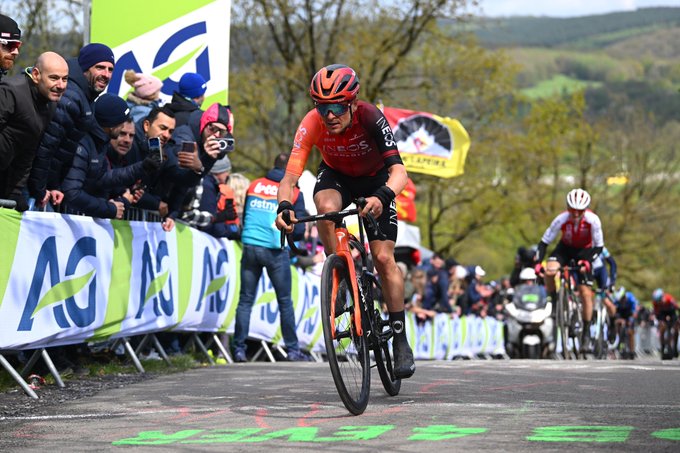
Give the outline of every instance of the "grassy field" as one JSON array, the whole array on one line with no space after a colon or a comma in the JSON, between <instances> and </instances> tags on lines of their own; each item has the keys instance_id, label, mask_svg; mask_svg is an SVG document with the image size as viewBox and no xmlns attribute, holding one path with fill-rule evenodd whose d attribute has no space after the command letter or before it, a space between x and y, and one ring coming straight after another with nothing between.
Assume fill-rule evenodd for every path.
<instances>
[{"instance_id":1,"label":"grassy field","mask_svg":"<svg viewBox=\"0 0 680 453\"><path fill-rule=\"evenodd\" d=\"M533 87L522 90L522 93L531 99L540 99L553 96L572 93L572 92L591 87L597 87L602 85L602 82L592 82L575 79L561 74L557 74L550 79L542 81Z\"/></svg>"}]
</instances>

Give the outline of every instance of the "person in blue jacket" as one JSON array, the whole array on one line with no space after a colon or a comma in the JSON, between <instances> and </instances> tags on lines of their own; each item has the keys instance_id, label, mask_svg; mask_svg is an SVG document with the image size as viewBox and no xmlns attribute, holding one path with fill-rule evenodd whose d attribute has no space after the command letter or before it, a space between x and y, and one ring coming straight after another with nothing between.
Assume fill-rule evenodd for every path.
<instances>
[{"instance_id":1,"label":"person in blue jacket","mask_svg":"<svg viewBox=\"0 0 680 453\"><path fill-rule=\"evenodd\" d=\"M240 277L241 283L238 306L236 310L235 331L232 342L235 362L246 362L246 340L248 336L251 313L263 268L266 268L268 276L275 291L280 313L281 330L289 361L307 361L307 356L301 353L296 332L294 309L291 296L291 266L288 249L281 249L279 230L275 226L278 205L277 198L279 184L284 175L289 155L282 153L276 157L273 168L264 177L252 181L246 193L241 239L243 246ZM298 188L294 195L293 207L296 217L303 217L305 213L304 199ZM300 240L304 237L305 224L295 224L292 240Z\"/></svg>"},{"instance_id":2,"label":"person in blue jacket","mask_svg":"<svg viewBox=\"0 0 680 453\"><path fill-rule=\"evenodd\" d=\"M161 165L160 156L156 154L150 155L142 161L122 168L111 169L106 156L109 142L121 132L128 117L129 109L125 101L116 95L105 93L98 98L94 105L94 115L97 125L81 139L75 153L73 163L62 184L68 213L79 213L95 217L121 219L129 201L121 194L112 194L111 189L128 187L148 173L156 171Z\"/></svg>"}]
</instances>

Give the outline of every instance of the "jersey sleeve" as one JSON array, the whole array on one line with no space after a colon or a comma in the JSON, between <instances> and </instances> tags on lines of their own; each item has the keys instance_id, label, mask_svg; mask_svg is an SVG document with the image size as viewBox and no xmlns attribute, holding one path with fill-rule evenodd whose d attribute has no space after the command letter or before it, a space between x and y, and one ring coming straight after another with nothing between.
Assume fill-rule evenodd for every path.
<instances>
[{"instance_id":1,"label":"jersey sleeve","mask_svg":"<svg viewBox=\"0 0 680 453\"><path fill-rule=\"evenodd\" d=\"M385 167L389 167L396 164L403 164L401 157L396 144L392 129L384 115L377 107L369 103L362 102L364 111L361 119L363 128L370 134L384 161Z\"/></svg>"},{"instance_id":2,"label":"jersey sleeve","mask_svg":"<svg viewBox=\"0 0 680 453\"><path fill-rule=\"evenodd\" d=\"M323 126L315 110L310 110L305 116L299 125L296 131L290 157L285 172L300 176L303 171L310 153L320 134Z\"/></svg>"},{"instance_id":3,"label":"jersey sleeve","mask_svg":"<svg viewBox=\"0 0 680 453\"><path fill-rule=\"evenodd\" d=\"M592 212L592 216L589 220L591 224L592 231L591 229L593 247L604 247L604 241L602 227L600 218Z\"/></svg>"},{"instance_id":4,"label":"jersey sleeve","mask_svg":"<svg viewBox=\"0 0 680 453\"><path fill-rule=\"evenodd\" d=\"M541 241L546 244L550 244L559 234L563 225L565 224L568 219L569 214L567 212L563 212L554 218L550 225L546 230L543 235Z\"/></svg>"}]
</instances>

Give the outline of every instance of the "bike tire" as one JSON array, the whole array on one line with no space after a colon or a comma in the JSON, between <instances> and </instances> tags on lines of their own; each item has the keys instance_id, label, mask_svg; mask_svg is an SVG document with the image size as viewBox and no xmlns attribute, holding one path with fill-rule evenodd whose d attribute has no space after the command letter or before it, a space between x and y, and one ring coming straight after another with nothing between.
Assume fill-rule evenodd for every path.
<instances>
[{"instance_id":1,"label":"bike tire","mask_svg":"<svg viewBox=\"0 0 680 453\"><path fill-rule=\"evenodd\" d=\"M604 307L598 307L596 321L597 319L597 331L595 343L594 348L594 355L597 360L602 360L607 358L607 353L608 345L606 337L605 339L605 334L604 325L608 322L608 318Z\"/></svg>"},{"instance_id":2,"label":"bike tire","mask_svg":"<svg viewBox=\"0 0 680 453\"><path fill-rule=\"evenodd\" d=\"M355 415L361 415L367 407L370 390L370 360L368 344L365 336L358 336L355 329L353 320L354 314L354 299L351 282L346 263L340 256L333 254L328 257L324 263L321 280L321 309L322 323L327 357L336 388L343 403L349 412ZM337 283L337 291L335 297L335 313L331 313L331 301L333 297L333 289L334 275ZM335 326L335 339L333 335L333 326Z\"/></svg>"},{"instance_id":3,"label":"bike tire","mask_svg":"<svg viewBox=\"0 0 680 453\"><path fill-rule=\"evenodd\" d=\"M576 331L570 332L572 339L572 351L576 359L585 359L585 353L583 353L583 349L582 340L585 328L582 313L582 304L576 295L572 291L570 294L570 301L569 308L570 308L569 317L570 321L574 317L576 317L575 325L580 326L580 331Z\"/></svg>"},{"instance_id":4,"label":"bike tire","mask_svg":"<svg viewBox=\"0 0 680 453\"><path fill-rule=\"evenodd\" d=\"M569 320L568 316L569 312L566 291L564 287L559 289L556 311L556 323L558 327L559 340L561 343L563 359L567 360L570 358L568 342L569 334Z\"/></svg>"},{"instance_id":5,"label":"bike tire","mask_svg":"<svg viewBox=\"0 0 680 453\"><path fill-rule=\"evenodd\" d=\"M392 352L392 340L393 336L389 331L389 322L382 319L380 309L382 305L382 289L380 283L373 277L369 275L364 275L365 280L364 283L371 286L368 287L364 286L364 294L367 301L373 301L373 305L371 313L366 316L367 328L375 330L375 334L372 336L371 347L374 353L374 360L384 389L388 395L395 396L399 394L401 387L401 380L394 375L394 368Z\"/></svg>"}]
</instances>

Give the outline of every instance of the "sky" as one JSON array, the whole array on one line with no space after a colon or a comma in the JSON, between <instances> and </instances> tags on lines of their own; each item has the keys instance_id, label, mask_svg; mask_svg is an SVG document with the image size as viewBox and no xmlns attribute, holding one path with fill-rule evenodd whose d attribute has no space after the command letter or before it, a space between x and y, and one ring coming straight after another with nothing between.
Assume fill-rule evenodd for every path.
<instances>
[{"instance_id":1,"label":"sky","mask_svg":"<svg viewBox=\"0 0 680 453\"><path fill-rule=\"evenodd\" d=\"M680 7L680 0L479 0L480 5L484 16L493 17L519 15L534 16L571 17L625 11L632 11L636 9L655 6L669 6Z\"/></svg>"}]
</instances>

